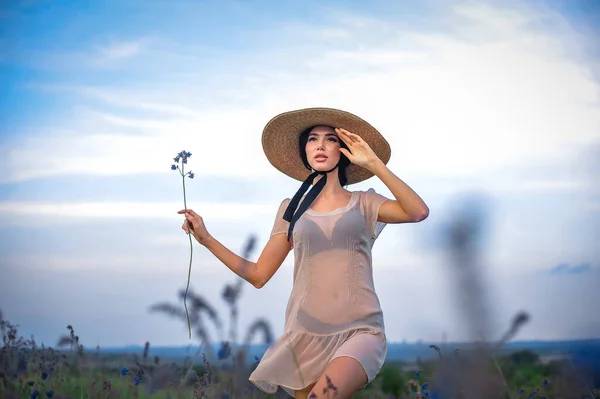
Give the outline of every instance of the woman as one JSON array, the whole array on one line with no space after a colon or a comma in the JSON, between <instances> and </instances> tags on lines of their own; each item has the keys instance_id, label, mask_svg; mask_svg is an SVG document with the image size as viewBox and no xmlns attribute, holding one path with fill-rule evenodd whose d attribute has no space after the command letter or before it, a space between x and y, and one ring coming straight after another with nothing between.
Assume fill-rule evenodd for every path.
<instances>
[{"instance_id":1,"label":"woman","mask_svg":"<svg viewBox=\"0 0 600 399\"><path fill-rule=\"evenodd\" d=\"M383 316L373 283L371 249L382 228L388 223L412 223L424 220L428 215L428 208L418 195L386 167L390 154L389 145L377 130L357 116L340 110L325 108L310 108L283 113L273 118L264 129L262 140L266 156L276 169L304 183L294 197L283 200L279 208L269 240L256 263L249 263L242 269L243 259L230 251L208 233L200 216L191 210L182 210L187 219L182 227L234 272L257 288L263 287L273 276L293 248L295 258L294 283L287 307L284 333L267 351L249 379L264 392L273 393L281 386L292 398L334 397L340 399L349 398L373 380L383 365L387 351ZM347 191L344 186L362 181L376 175L388 188L396 199L390 200L370 189L366 191ZM325 390L334 391L332 396L324 395ZM304 194L312 184L312 190Z\"/></svg>"}]
</instances>

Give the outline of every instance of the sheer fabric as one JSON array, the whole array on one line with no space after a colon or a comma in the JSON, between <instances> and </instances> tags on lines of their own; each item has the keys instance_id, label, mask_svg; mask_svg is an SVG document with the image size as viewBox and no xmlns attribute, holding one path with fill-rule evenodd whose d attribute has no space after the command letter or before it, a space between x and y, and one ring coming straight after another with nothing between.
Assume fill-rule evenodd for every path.
<instances>
[{"instance_id":1,"label":"sheer fabric","mask_svg":"<svg viewBox=\"0 0 600 399\"><path fill-rule=\"evenodd\" d=\"M296 223L293 233L292 242L294 257L293 286L286 310L284 332L268 349L249 379L264 392L275 393L280 386L293 397L293 391L302 389L316 381L344 343L357 333L367 333L381 336L384 348L374 348L373 353L377 358L367 361L379 367L383 363L386 353L384 320L378 297L374 290L372 266L372 246L386 224L376 221L380 205L388 199L371 189L367 191L354 191L347 205L329 212L318 212L309 208ZM282 218L283 214L289 203L289 197L281 203L270 235L287 234L289 223ZM373 378L380 368L367 371L369 378ZM364 368L370 368L362 361Z\"/></svg>"}]
</instances>

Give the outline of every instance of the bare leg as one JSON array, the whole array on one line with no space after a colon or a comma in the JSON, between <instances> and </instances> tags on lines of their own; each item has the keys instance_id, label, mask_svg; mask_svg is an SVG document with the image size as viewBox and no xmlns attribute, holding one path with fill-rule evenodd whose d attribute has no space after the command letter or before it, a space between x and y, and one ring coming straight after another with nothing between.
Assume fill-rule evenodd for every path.
<instances>
[{"instance_id":1,"label":"bare leg","mask_svg":"<svg viewBox=\"0 0 600 399\"><path fill-rule=\"evenodd\" d=\"M335 359L329 364L322 375L308 395L308 399L318 398L321 399L349 399L357 392L369 381L362 365L355 359L347 356L343 356Z\"/></svg>"},{"instance_id":2,"label":"bare leg","mask_svg":"<svg viewBox=\"0 0 600 399\"><path fill-rule=\"evenodd\" d=\"M303 390L295 391L295 399L307 399L311 389L316 385L313 383Z\"/></svg>"}]
</instances>

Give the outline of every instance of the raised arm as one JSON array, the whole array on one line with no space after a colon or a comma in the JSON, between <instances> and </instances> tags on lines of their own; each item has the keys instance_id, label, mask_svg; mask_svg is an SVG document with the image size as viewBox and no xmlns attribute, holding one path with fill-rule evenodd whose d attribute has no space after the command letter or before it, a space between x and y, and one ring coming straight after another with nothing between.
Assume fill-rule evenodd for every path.
<instances>
[{"instance_id":1,"label":"raised arm","mask_svg":"<svg viewBox=\"0 0 600 399\"><path fill-rule=\"evenodd\" d=\"M186 219L183 224L182 229L188 233L191 233L199 243L205 247L217 258L233 272L257 288L261 288L269 281L279 268L291 250L291 244L287 240L285 234L281 234L273 235L268 242L262 252L257 262L251 262L241 257L230 250L208 233L203 221L202 217L192 210L188 209ZM177 213L186 214L186 210L182 210ZM188 221L191 223L192 227L190 228Z\"/></svg>"}]
</instances>

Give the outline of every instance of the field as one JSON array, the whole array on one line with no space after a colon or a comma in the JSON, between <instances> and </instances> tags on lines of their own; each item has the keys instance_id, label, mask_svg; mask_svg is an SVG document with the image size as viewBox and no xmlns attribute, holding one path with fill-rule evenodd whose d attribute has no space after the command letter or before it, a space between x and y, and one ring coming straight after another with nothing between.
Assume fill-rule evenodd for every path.
<instances>
[{"instance_id":1,"label":"field","mask_svg":"<svg viewBox=\"0 0 600 399\"><path fill-rule=\"evenodd\" d=\"M239 278L234 282L223 287L221 298L229 307L230 327L226 338L223 320L212 304L213 298L206 298L191 291L181 290L178 303L158 303L151 305L150 310L182 321L198 344L182 353L172 349L152 348L149 342L138 348L116 350L97 348L85 348L74 327L66 326L65 334L59 337L54 348L37 345L33 337L29 339L20 336L18 328L0 315L3 344L0 353L0 399L131 398L193 398L224 399L285 398L289 397L282 389L273 395L266 395L247 380L265 348L275 339L267 319L259 318L249 326L242 340L238 339L238 303L245 283ZM496 343L483 340L467 345L432 343L404 348L403 360L388 360L376 379L354 397L358 399L469 398L597 398L600 385L600 340L576 341L561 344L517 343L512 342L521 327L531 319L527 312L519 312ZM476 276L477 261L469 242L475 235L465 236L464 225L450 232L450 267L459 268L468 290L478 293ZM476 310L466 308L468 326L475 331L483 326ZM250 238L243 252L243 258L248 260L256 240ZM325 392L319 398L335 398L335 389ZM399 346L388 348L388 359L396 357L393 353ZM182 305L184 296L191 307ZM220 335L216 339L212 336L215 330ZM478 303L475 295L470 303Z\"/></svg>"},{"instance_id":2,"label":"field","mask_svg":"<svg viewBox=\"0 0 600 399\"><path fill-rule=\"evenodd\" d=\"M38 346L34 340L19 336L18 329L7 320L1 320L3 344L0 354L0 397L4 399L21 398L39 399L94 398L212 398L217 399L250 398L284 398L288 397L281 389L276 395L266 395L253 386L247 379L254 366L249 356L250 345L231 346L226 341L218 347L203 345L188 350L187 356L176 355L163 357L153 354L149 343L134 353L115 353L100 348L85 350L73 326L67 326L67 333L59 338L55 348ZM377 378L364 390L357 394L356 398L533 398L597 398L600 384L599 362L600 356L600 342L596 340L572 345L557 351L551 350L543 356L531 349L501 350L502 343L488 344L482 342L445 352L435 345L429 345L432 356L417 357L414 361L388 361ZM192 315L200 314L200 303L206 305L201 297L192 294ZM257 321L253 333L262 329L267 342L272 339L264 321ZM517 315L509 331L515 332L526 319L526 315ZM201 323L195 318L194 333L197 337L206 335ZM335 398L334 392L326 392L321 398Z\"/></svg>"}]
</instances>

